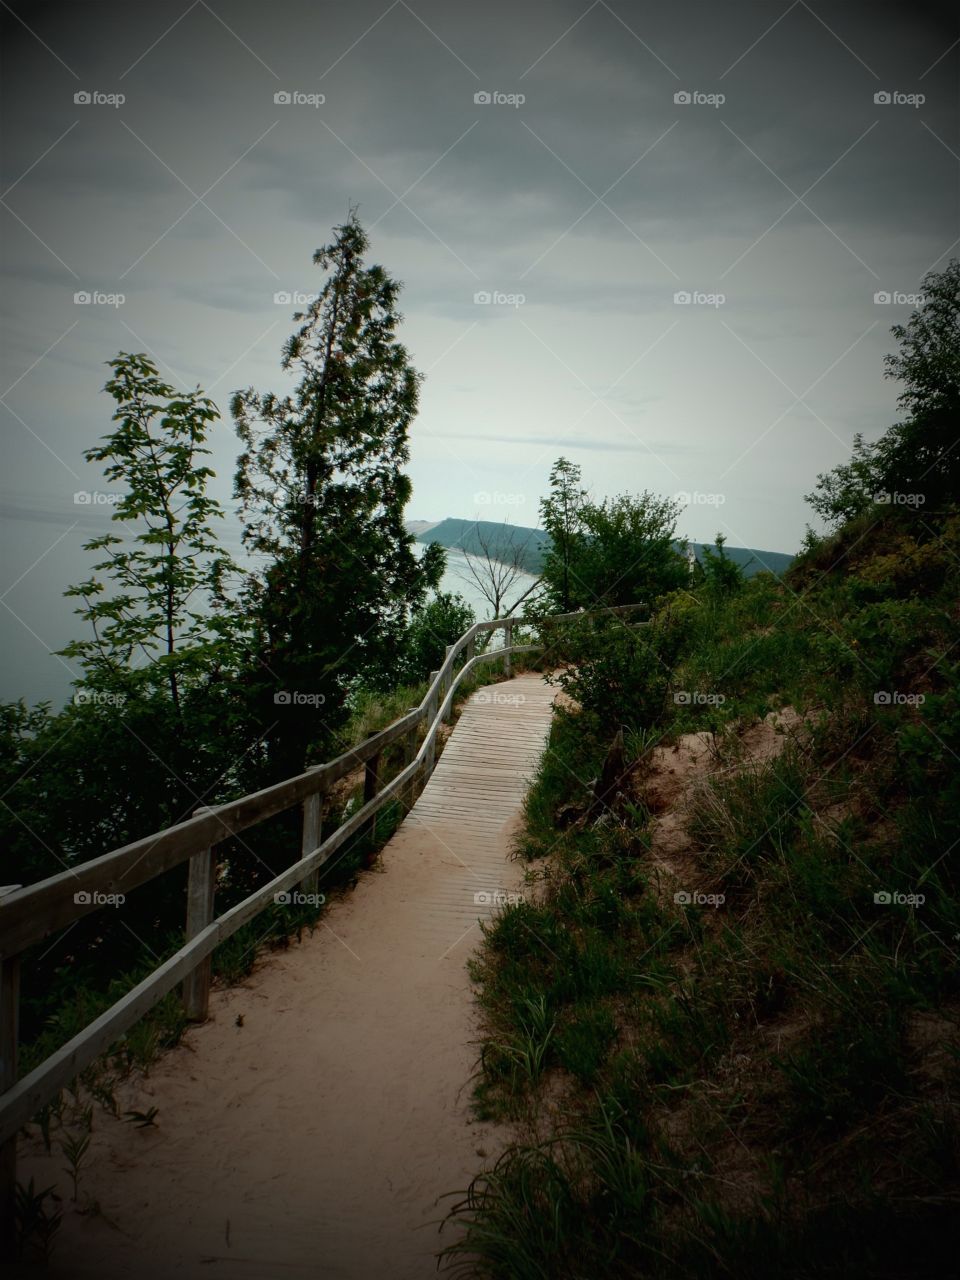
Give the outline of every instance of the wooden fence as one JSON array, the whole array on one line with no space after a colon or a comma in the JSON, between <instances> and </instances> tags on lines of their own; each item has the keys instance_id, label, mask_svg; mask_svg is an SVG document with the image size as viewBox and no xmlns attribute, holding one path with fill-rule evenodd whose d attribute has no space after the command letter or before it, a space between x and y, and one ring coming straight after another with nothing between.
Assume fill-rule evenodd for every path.
<instances>
[{"instance_id":1,"label":"wooden fence","mask_svg":"<svg viewBox=\"0 0 960 1280\"><path fill-rule=\"evenodd\" d=\"M12 1249L17 1133L49 1101L180 983L187 1017L198 1022L207 1017L213 950L283 894L300 887L304 893L316 893L319 870L348 840L369 830L377 813L396 797L409 806L434 769L438 728L451 715L457 686L483 662L502 659L506 676L511 674L514 654L542 652L544 645L512 645L512 631L521 620L510 617L474 624L449 648L420 705L338 758L237 800L199 810L187 820L32 885L0 888L0 1257ZM23 1078L17 1079L20 956L27 948L103 906L105 896L126 893L189 860L185 944L135 987ZM213 916L217 844L295 806L303 807L301 859L222 915ZM324 797L331 787L362 765L365 771L363 805L324 841L320 824ZM384 750L400 740L404 743L403 768L388 782L381 786L380 764ZM477 636L502 628L504 645L476 653ZM630 614L644 605L595 610L591 614ZM578 613L550 615L543 623L553 624L585 617Z\"/></svg>"}]
</instances>

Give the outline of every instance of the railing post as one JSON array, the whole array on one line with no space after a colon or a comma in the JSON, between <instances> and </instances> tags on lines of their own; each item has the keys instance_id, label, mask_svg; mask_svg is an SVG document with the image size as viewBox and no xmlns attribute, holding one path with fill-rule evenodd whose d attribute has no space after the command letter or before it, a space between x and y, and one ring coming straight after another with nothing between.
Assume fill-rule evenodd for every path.
<instances>
[{"instance_id":1,"label":"railing post","mask_svg":"<svg viewBox=\"0 0 960 1280\"><path fill-rule=\"evenodd\" d=\"M19 1027L19 990L20 956L8 956L0 960L0 1092L5 1092L16 1083ZM15 1132L0 1148L0 1260L13 1261L16 1255L16 1232L15 1209L17 1136Z\"/></svg>"},{"instance_id":2,"label":"railing post","mask_svg":"<svg viewBox=\"0 0 960 1280\"><path fill-rule=\"evenodd\" d=\"M318 788L318 790L307 797L303 802L302 811L303 815L302 824L301 858L306 858L318 848L321 842L322 824L322 807L326 788ZM306 876L301 883L302 892L307 895L317 895L319 871L315 869Z\"/></svg>"},{"instance_id":3,"label":"railing post","mask_svg":"<svg viewBox=\"0 0 960 1280\"><path fill-rule=\"evenodd\" d=\"M453 684L454 674L451 666L451 669L443 683L442 696L444 700L449 693ZM444 718L447 723L452 719L452 701L450 707ZM446 646L445 658L449 658L454 646Z\"/></svg>"},{"instance_id":4,"label":"railing post","mask_svg":"<svg viewBox=\"0 0 960 1280\"><path fill-rule=\"evenodd\" d=\"M190 941L213 921L216 867L215 844L192 856L189 863L187 898L186 942ZM182 997L186 1016L191 1021L204 1022L208 1015L212 968L212 956L208 954L182 982ZM201 806L194 812L198 814L209 811L209 806Z\"/></svg>"},{"instance_id":5,"label":"railing post","mask_svg":"<svg viewBox=\"0 0 960 1280\"><path fill-rule=\"evenodd\" d=\"M401 768L405 769L411 765L415 757L417 750L418 727L416 726L403 738L403 760ZM417 774L413 775L400 797L403 807L408 810L412 808L416 798ZM410 712L416 708L409 708Z\"/></svg>"},{"instance_id":6,"label":"railing post","mask_svg":"<svg viewBox=\"0 0 960 1280\"><path fill-rule=\"evenodd\" d=\"M365 763L363 799L364 806L375 798L379 790L379 780L381 755L379 752ZM369 835L375 845L377 816L375 813L366 823L359 834L361 839ZM372 865L376 850L372 848L366 858L366 866Z\"/></svg>"},{"instance_id":7,"label":"railing post","mask_svg":"<svg viewBox=\"0 0 960 1280\"><path fill-rule=\"evenodd\" d=\"M507 678L511 678L513 673L512 664L512 657L508 651L512 643L512 639L513 621L505 621L504 630L504 648L506 651L504 657L504 673Z\"/></svg>"},{"instance_id":8,"label":"railing post","mask_svg":"<svg viewBox=\"0 0 960 1280\"><path fill-rule=\"evenodd\" d=\"M424 761L424 785L428 781L433 771L435 760L435 736L428 746ZM426 721L428 736L438 707L438 691L434 691L430 695L426 708ZM439 671L432 671L430 675L430 685L434 682L439 675Z\"/></svg>"},{"instance_id":9,"label":"railing post","mask_svg":"<svg viewBox=\"0 0 960 1280\"><path fill-rule=\"evenodd\" d=\"M470 661L476 656L476 639L474 634L471 634L469 639L467 642L464 655L465 663Z\"/></svg>"},{"instance_id":10,"label":"railing post","mask_svg":"<svg viewBox=\"0 0 960 1280\"><path fill-rule=\"evenodd\" d=\"M438 704L438 691L432 691L426 706L426 718L428 727L436 713ZM439 674L439 670L430 672L429 681L431 687Z\"/></svg>"}]
</instances>

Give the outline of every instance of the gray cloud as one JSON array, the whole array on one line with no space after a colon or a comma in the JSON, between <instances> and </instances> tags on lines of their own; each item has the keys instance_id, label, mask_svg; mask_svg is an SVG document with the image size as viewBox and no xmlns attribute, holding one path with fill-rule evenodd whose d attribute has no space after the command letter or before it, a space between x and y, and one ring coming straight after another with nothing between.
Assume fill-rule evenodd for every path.
<instances>
[{"instance_id":1,"label":"gray cloud","mask_svg":"<svg viewBox=\"0 0 960 1280\"><path fill-rule=\"evenodd\" d=\"M764 4L640 6L566 1L522 5L360 2L353 7L284 0L269 8L246 0L86 6L14 0L0 15L7 51L4 82L3 227L0 382L7 464L5 584L21 580L9 600L36 634L68 637L74 625L58 594L86 565L73 535L31 567L71 517L73 491L105 487L82 453L110 427L104 363L120 350L150 350L171 382L207 388L223 410L236 386L284 389L278 358L294 309L274 304L275 292L319 287L311 256L355 202L371 231L373 256L403 281L404 339L426 379L411 446L412 516L470 515L476 491L522 492L532 513L556 453L576 455L594 492L723 490L731 540L792 550L809 515L801 499L818 473L843 459L855 430L876 434L896 416L896 387L881 376L891 328L910 308L874 305L876 290L915 291L924 272L950 254L957 221L956 18L946 4ZM10 692L38 694L65 676L21 622L10 622L17 654ZM216 494L228 505L237 444L228 418L211 433ZM124 293L122 307L74 306L76 289ZM273 103L277 89L326 94L323 108ZM73 103L77 89L126 94L122 108ZM684 535L712 538L714 512L690 509ZM873 103L879 89L927 95L921 108ZM478 290L525 294L520 307L474 304ZM474 103L478 90L526 94L522 107ZM721 107L673 102L678 90L727 96ZM677 290L725 295L721 305L674 303Z\"/></svg>"}]
</instances>

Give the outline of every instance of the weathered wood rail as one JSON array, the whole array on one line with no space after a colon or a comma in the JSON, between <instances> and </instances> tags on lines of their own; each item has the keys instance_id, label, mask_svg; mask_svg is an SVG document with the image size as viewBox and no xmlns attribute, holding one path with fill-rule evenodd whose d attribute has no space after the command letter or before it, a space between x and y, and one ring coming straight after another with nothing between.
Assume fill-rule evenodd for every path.
<instances>
[{"instance_id":1,"label":"weathered wood rail","mask_svg":"<svg viewBox=\"0 0 960 1280\"><path fill-rule=\"evenodd\" d=\"M17 1133L51 1100L179 983L187 1016L201 1022L208 1014L212 954L219 945L275 901L276 895L301 887L304 893L316 893L320 868L350 839L370 829L377 813L397 797L408 807L435 768L438 727L450 718L458 685L482 663L501 659L509 676L514 655L543 652L544 644L512 645L512 630L521 620L509 617L474 624L451 646L419 705L378 733L333 760L237 800L199 809L191 818L32 885L0 887L0 1247L0 1256L12 1247ZM185 944L141 982L27 1075L17 1079L20 955L32 945L103 906L104 895L124 894L189 860ZM303 808L301 855L290 867L223 914L214 917L217 844L297 805ZM323 799L331 787L362 765L365 771L363 805L327 838L322 838ZM400 740L404 743L403 767L391 780L382 784L381 761L385 749ZM505 645L476 653L477 638L501 628ZM646 606L636 605L590 611L594 614L628 615ZM578 613L551 615L540 622L551 625L588 616Z\"/></svg>"}]
</instances>

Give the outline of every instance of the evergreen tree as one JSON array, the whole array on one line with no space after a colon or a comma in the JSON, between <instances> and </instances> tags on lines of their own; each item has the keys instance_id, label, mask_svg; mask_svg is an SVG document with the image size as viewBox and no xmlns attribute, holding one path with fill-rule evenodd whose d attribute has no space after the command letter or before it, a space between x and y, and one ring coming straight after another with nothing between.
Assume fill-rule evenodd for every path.
<instances>
[{"instance_id":1,"label":"evergreen tree","mask_svg":"<svg viewBox=\"0 0 960 1280\"><path fill-rule=\"evenodd\" d=\"M353 209L331 244L317 251L313 261L329 274L319 294L306 311L295 314L299 326L283 348L282 369L299 377L295 392L281 396L249 389L236 394L231 408L244 449L238 461L235 489L245 519L244 540L249 550L267 563L249 582L249 605L260 634L262 668L258 687L264 715L272 717L271 747L278 772L301 768L311 742L322 752L343 716L350 680L392 666L411 616L443 573L443 552L431 546L419 561L402 518L412 487L402 469L408 458L408 428L417 410L420 379L397 336L399 284L381 266L364 264L368 240Z\"/></svg>"}]
</instances>

